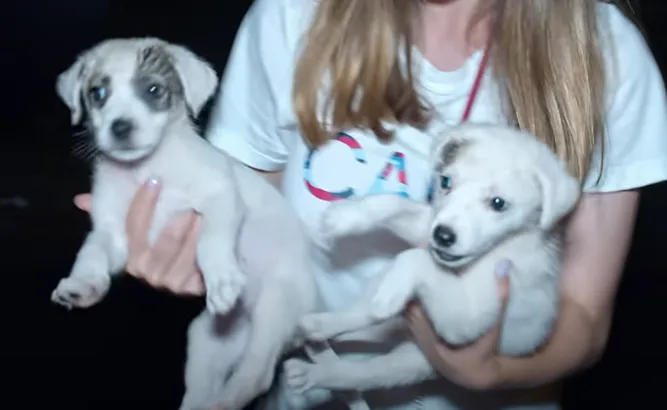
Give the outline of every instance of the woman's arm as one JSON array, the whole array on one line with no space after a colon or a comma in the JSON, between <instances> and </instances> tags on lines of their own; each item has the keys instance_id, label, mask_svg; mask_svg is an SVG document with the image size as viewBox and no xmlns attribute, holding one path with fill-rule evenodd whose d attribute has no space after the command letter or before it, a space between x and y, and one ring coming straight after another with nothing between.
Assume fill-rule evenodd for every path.
<instances>
[{"instance_id":1,"label":"woman's arm","mask_svg":"<svg viewBox=\"0 0 667 410\"><path fill-rule=\"evenodd\" d=\"M496 326L474 343L464 348L454 349L442 342L419 306L411 306L405 313L406 322L411 329L414 339L436 370L446 378L471 389L481 390L505 388L523 388L546 384L565 377L594 363L601 355L606 344L611 323L614 298L632 236L639 196L638 191L621 191L612 193L585 193L571 218L567 229L561 293L562 297L561 310L549 343L533 355L520 358L496 355L501 328ZM506 274L499 277L499 299L506 300L508 286Z\"/></svg>"},{"instance_id":2,"label":"woman's arm","mask_svg":"<svg viewBox=\"0 0 667 410\"><path fill-rule=\"evenodd\" d=\"M639 197L638 190L628 190L665 180L667 173L667 162L664 154L667 144L664 137L667 125L665 88L660 71L639 29L613 7L606 16L609 24L609 43L614 45L606 50L608 89L608 110L606 114L606 141L604 153L604 172L591 172L585 184L586 190L600 190L608 193L585 193L569 227L562 283L563 306L552 339L544 349L533 357L523 359L499 358L500 384L506 386L540 384L558 379L592 364L600 357L605 347L610 329L614 298L632 235ZM596 169L599 163L594 163L591 169Z\"/></svg>"},{"instance_id":3,"label":"woman's arm","mask_svg":"<svg viewBox=\"0 0 667 410\"><path fill-rule=\"evenodd\" d=\"M607 341L611 323L614 299L632 236L639 198L637 190L609 193L593 193L584 195L569 224L566 235L565 257L562 281L562 308L551 339L547 345L535 355L524 358L498 357L499 376L492 387L524 387L544 384L559 379L591 365L601 357Z\"/></svg>"}]
</instances>

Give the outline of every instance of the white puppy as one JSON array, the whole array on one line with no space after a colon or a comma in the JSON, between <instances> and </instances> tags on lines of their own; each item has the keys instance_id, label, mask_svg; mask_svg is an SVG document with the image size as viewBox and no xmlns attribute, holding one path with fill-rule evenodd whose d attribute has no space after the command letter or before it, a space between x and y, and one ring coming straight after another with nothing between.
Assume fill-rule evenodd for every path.
<instances>
[{"instance_id":1,"label":"white puppy","mask_svg":"<svg viewBox=\"0 0 667 410\"><path fill-rule=\"evenodd\" d=\"M125 221L130 202L139 185L151 177L163 180L163 188L150 229L149 242L154 241L166 222L177 213L193 209L202 215L202 225L195 254L207 289L207 308L190 326L183 409L203 408L219 402L228 410L238 410L269 388L279 356L292 345L299 318L315 309L316 293L309 267L308 244L300 222L280 193L259 175L214 148L198 135L189 119L188 110L196 115L216 89L217 75L210 66L187 49L152 38L108 40L83 53L71 67L58 77L57 93L69 107L75 124L87 113L87 124L100 154L95 163L92 190L92 229L79 252L69 277L61 280L51 297L53 301L67 307L88 307L100 301L109 289L112 275L122 272L128 254ZM242 263L249 265L248 273L263 272L263 276L247 275Z\"/></svg>"},{"instance_id":2,"label":"white puppy","mask_svg":"<svg viewBox=\"0 0 667 410\"><path fill-rule=\"evenodd\" d=\"M451 345L464 345L476 340L492 327L499 317L500 303L494 268L503 258L511 261L509 300L502 324L499 352L505 355L525 355L535 350L547 339L558 311L561 237L558 222L574 208L580 193L579 184L565 169L551 150L530 134L508 128L485 125L466 125L452 129L434 151L434 192L431 206L394 195L377 195L336 202L328 208L323 218L323 234L331 239L347 235L360 235L383 227L416 247L398 255L391 268L378 278L361 300L342 311L306 315L300 324L307 339L324 340L378 323L399 314L411 299L420 301L438 334ZM434 377L435 373L416 345L406 342L384 356L364 361L340 361L329 364L315 364L294 358L285 363L286 381L296 393L306 392L313 388L339 390L367 390L412 384Z\"/></svg>"}]
</instances>

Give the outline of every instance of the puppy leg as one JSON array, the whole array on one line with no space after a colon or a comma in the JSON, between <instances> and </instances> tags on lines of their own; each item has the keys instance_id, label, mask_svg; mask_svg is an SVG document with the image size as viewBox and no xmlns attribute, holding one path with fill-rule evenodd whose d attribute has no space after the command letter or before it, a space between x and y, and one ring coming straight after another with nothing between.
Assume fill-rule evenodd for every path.
<instances>
[{"instance_id":1,"label":"puppy leg","mask_svg":"<svg viewBox=\"0 0 667 410\"><path fill-rule=\"evenodd\" d=\"M299 330L306 340L317 341L324 341L339 335L368 327L375 323L376 319L369 314L369 308L368 304L365 300L357 302L351 306L343 310L335 312L328 312L309 314L300 319Z\"/></svg>"},{"instance_id":2,"label":"puppy leg","mask_svg":"<svg viewBox=\"0 0 667 410\"><path fill-rule=\"evenodd\" d=\"M333 393L329 390L325 389L312 389L302 393L295 393L288 389L288 390L282 393L284 396L284 400L289 407L290 410L307 410L324 404L334 399Z\"/></svg>"},{"instance_id":3,"label":"puppy leg","mask_svg":"<svg viewBox=\"0 0 667 410\"><path fill-rule=\"evenodd\" d=\"M237 240L245 212L245 207L235 188L234 182L229 180L227 189L220 194L210 198L202 205L200 210L203 216L202 227L197 248L197 261L202 273L207 292L207 309L213 313L224 314L229 312L236 304L246 282L246 277L240 267L236 257L236 248Z\"/></svg>"},{"instance_id":4,"label":"puppy leg","mask_svg":"<svg viewBox=\"0 0 667 410\"><path fill-rule=\"evenodd\" d=\"M205 310L190 325L188 331L187 359L185 367L185 391L180 410L192 410L206 408L215 402L238 359L242 355L249 336L249 323L248 319L239 315L229 315L228 317L216 316Z\"/></svg>"},{"instance_id":5,"label":"puppy leg","mask_svg":"<svg viewBox=\"0 0 667 410\"><path fill-rule=\"evenodd\" d=\"M307 340L320 341L326 340L342 334L351 332L372 326L399 314L405 306L413 297L421 281L419 266L429 266L428 254L422 249L410 249L399 254L388 271L380 277L378 282L372 283L361 298L355 303L341 311L327 312L306 315L300 320L299 329Z\"/></svg>"},{"instance_id":6,"label":"puppy leg","mask_svg":"<svg viewBox=\"0 0 667 410\"><path fill-rule=\"evenodd\" d=\"M127 252L125 244L121 244L119 240L114 241L114 236L110 231L99 229L89 233L83 245L79 251L69 276L60 281L50 297L52 301L69 309L73 307L82 308L87 308L99 302L109 290L111 282L111 275L122 271L127 257Z\"/></svg>"},{"instance_id":7,"label":"puppy leg","mask_svg":"<svg viewBox=\"0 0 667 410\"><path fill-rule=\"evenodd\" d=\"M268 395L265 406L259 406L263 410L308 410L317 407L334 399L334 395L330 390L315 388L309 390L302 393L296 392L289 387L287 378L285 372L281 369L278 377L277 384Z\"/></svg>"},{"instance_id":8,"label":"puppy leg","mask_svg":"<svg viewBox=\"0 0 667 410\"><path fill-rule=\"evenodd\" d=\"M432 266L432 262L428 253L425 249L419 248L415 248L404 251L397 256L391 268L383 277L375 293L370 302L370 310L369 315L373 317L377 320L384 320L397 315L401 313L408 303L415 297L417 293L424 284L423 277L424 272Z\"/></svg>"},{"instance_id":9,"label":"puppy leg","mask_svg":"<svg viewBox=\"0 0 667 410\"><path fill-rule=\"evenodd\" d=\"M295 335L298 318L307 313L302 307L302 302L289 290L294 287L279 275L275 275L279 277L266 277L252 313L250 337L241 360L224 387L219 406L226 410L240 410L256 397L268 391L273 381L278 360L292 341Z\"/></svg>"},{"instance_id":10,"label":"puppy leg","mask_svg":"<svg viewBox=\"0 0 667 410\"><path fill-rule=\"evenodd\" d=\"M385 355L363 360L341 360L319 364L295 358L287 360L283 365L287 386L298 394L306 393L312 389L349 390L363 391L409 385L435 377L434 371L417 346L412 343L404 343Z\"/></svg>"},{"instance_id":11,"label":"puppy leg","mask_svg":"<svg viewBox=\"0 0 667 410\"><path fill-rule=\"evenodd\" d=\"M374 324L378 321L370 315L370 306L369 302L376 291L380 278L378 277L369 284L359 299L352 304L341 310L337 311L314 313L308 314L302 317L299 322L299 336L303 336L306 340L315 341L324 341L339 335L366 328Z\"/></svg>"},{"instance_id":12,"label":"puppy leg","mask_svg":"<svg viewBox=\"0 0 667 410\"><path fill-rule=\"evenodd\" d=\"M414 246L419 246L423 244L428 235L429 224L432 218L432 210L429 205L417 202L392 194L379 194L338 201L329 205L322 216L322 232L326 240L330 241L343 236L363 234L381 228L388 229L396 235Z\"/></svg>"}]
</instances>

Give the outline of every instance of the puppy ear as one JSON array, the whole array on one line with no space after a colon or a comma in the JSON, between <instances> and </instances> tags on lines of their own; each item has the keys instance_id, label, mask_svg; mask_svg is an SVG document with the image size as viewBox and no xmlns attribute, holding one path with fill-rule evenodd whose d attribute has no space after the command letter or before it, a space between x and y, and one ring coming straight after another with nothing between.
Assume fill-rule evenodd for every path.
<instances>
[{"instance_id":1,"label":"puppy ear","mask_svg":"<svg viewBox=\"0 0 667 410\"><path fill-rule=\"evenodd\" d=\"M65 71L58 76L56 83L56 91L61 100L67 105L71 112L71 121L72 125L76 125L81 121L83 110L81 103L81 92L83 72L85 67L87 58L86 55L82 55Z\"/></svg>"},{"instance_id":2,"label":"puppy ear","mask_svg":"<svg viewBox=\"0 0 667 410\"><path fill-rule=\"evenodd\" d=\"M215 91L218 79L215 71L211 65L183 46L168 44L165 47L173 59L175 68L179 75L183 84L184 88L185 99L193 114L197 116L203 106Z\"/></svg>"},{"instance_id":3,"label":"puppy ear","mask_svg":"<svg viewBox=\"0 0 667 410\"><path fill-rule=\"evenodd\" d=\"M536 155L535 161L536 175L542 191L542 210L539 224L542 229L546 230L550 229L573 209L579 198L581 190L579 182L567 171L562 163L555 154L545 147L542 155Z\"/></svg>"}]
</instances>

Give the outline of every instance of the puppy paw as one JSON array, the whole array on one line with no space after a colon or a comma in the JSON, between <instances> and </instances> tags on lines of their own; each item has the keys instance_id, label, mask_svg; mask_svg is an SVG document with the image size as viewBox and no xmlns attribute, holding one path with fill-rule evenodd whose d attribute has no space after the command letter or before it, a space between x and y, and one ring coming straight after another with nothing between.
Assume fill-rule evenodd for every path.
<instances>
[{"instance_id":1,"label":"puppy paw","mask_svg":"<svg viewBox=\"0 0 667 410\"><path fill-rule=\"evenodd\" d=\"M362 205L359 201L352 199L347 199L330 204L323 213L320 225L320 229L323 239L330 245L336 239L345 236L363 233L369 229L369 219Z\"/></svg>"},{"instance_id":2,"label":"puppy paw","mask_svg":"<svg viewBox=\"0 0 667 410\"><path fill-rule=\"evenodd\" d=\"M246 284L246 278L239 268L228 266L223 270L214 271L205 276L205 284L207 293L206 298L206 305L208 310L214 314L225 314L232 310L236 304Z\"/></svg>"},{"instance_id":3,"label":"puppy paw","mask_svg":"<svg viewBox=\"0 0 667 410\"><path fill-rule=\"evenodd\" d=\"M225 246L214 246L215 244L209 241L198 244L197 261L202 273L206 290L206 302L207 310L213 314L225 314L232 310L236 304L246 284L246 276L239 266L234 253L221 251Z\"/></svg>"},{"instance_id":4,"label":"puppy paw","mask_svg":"<svg viewBox=\"0 0 667 410\"><path fill-rule=\"evenodd\" d=\"M298 393L288 388L283 392L281 392L283 398L289 406L289 409L296 410L304 410L309 408L310 404L308 399L305 394Z\"/></svg>"},{"instance_id":5,"label":"puppy paw","mask_svg":"<svg viewBox=\"0 0 667 410\"><path fill-rule=\"evenodd\" d=\"M252 353L252 351L246 351L242 359L237 365L228 378L222 384L222 389L219 395L216 396L218 408L226 410L241 410L247 407L250 402L257 397L266 393L271 387L275 374L278 357L261 357Z\"/></svg>"},{"instance_id":6,"label":"puppy paw","mask_svg":"<svg viewBox=\"0 0 667 410\"><path fill-rule=\"evenodd\" d=\"M60 280L56 288L51 295L51 301L69 309L74 308L87 308L99 302L106 294L110 287L110 277L105 275L92 275L88 276L71 276Z\"/></svg>"},{"instance_id":7,"label":"puppy paw","mask_svg":"<svg viewBox=\"0 0 667 410\"><path fill-rule=\"evenodd\" d=\"M378 320L384 320L395 316L401 312L409 301L412 296L412 287L403 281L391 280L384 280L378 288L370 303L370 313L372 317Z\"/></svg>"},{"instance_id":8,"label":"puppy paw","mask_svg":"<svg viewBox=\"0 0 667 410\"><path fill-rule=\"evenodd\" d=\"M305 410L317 407L333 399L333 396L330 390L324 389L314 388L304 393L298 393L288 388L281 389L281 396L290 410Z\"/></svg>"},{"instance_id":9,"label":"puppy paw","mask_svg":"<svg viewBox=\"0 0 667 410\"><path fill-rule=\"evenodd\" d=\"M286 385L293 393L302 394L316 386L316 365L300 359L293 358L284 362L283 367L283 375Z\"/></svg>"}]
</instances>

